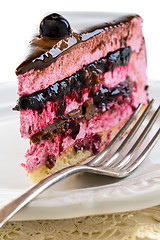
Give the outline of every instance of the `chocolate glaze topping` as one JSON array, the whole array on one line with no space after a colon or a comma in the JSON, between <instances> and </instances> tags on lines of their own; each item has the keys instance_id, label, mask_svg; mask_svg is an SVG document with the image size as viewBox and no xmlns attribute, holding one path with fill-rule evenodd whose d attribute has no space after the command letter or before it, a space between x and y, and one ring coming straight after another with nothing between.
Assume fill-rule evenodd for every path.
<instances>
[{"instance_id":1,"label":"chocolate glaze topping","mask_svg":"<svg viewBox=\"0 0 160 240\"><path fill-rule=\"evenodd\" d=\"M108 72L106 71L114 70L115 67L120 65L124 66L128 64L130 57L132 52L130 47L121 48L114 52L108 53L106 57L102 58L87 65L84 65L83 68L78 71L69 77L55 83L47 88L29 95L23 95L19 100L18 104L14 110L24 109L23 110L29 109L38 110L40 113L45 105L46 105L47 101L55 101L56 115L59 116L64 114L66 106L65 98L67 94L72 100L74 98L77 102L81 102L82 98L82 89L87 88L90 86L94 87L96 83L100 83L104 79L101 79L103 73ZM94 89L92 88L91 94L93 94ZM97 97L98 100L98 94Z\"/></svg>"},{"instance_id":2,"label":"chocolate glaze topping","mask_svg":"<svg viewBox=\"0 0 160 240\"><path fill-rule=\"evenodd\" d=\"M67 34L62 34L60 39L58 34L56 38L51 38L45 35L43 36L39 34L30 42L29 49L27 56L23 62L19 66L16 70L17 75L26 73L32 69L43 69L47 67L57 60L57 58L71 49L81 42L83 42L105 30L107 31L109 28L113 28L124 23L126 24L132 20L136 15L131 15L121 16L123 15L104 13L94 13L94 18L90 18L91 22L94 22L96 19L96 23L91 27L83 25L83 21L87 22L88 21L86 12L82 16L78 15L81 19L82 25L77 27L76 32L72 31L71 35L69 29ZM70 12L67 18L71 16L74 18L74 15ZM95 14L96 14L97 18L95 18ZM105 22L106 20L107 18L107 22ZM90 21L89 24L90 26Z\"/></svg>"}]
</instances>

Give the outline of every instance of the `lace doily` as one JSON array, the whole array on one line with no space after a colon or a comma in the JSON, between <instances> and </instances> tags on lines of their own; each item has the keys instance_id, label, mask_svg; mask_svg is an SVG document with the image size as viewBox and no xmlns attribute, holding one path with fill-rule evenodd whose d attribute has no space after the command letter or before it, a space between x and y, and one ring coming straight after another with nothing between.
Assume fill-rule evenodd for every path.
<instances>
[{"instance_id":1,"label":"lace doily","mask_svg":"<svg viewBox=\"0 0 160 240\"><path fill-rule=\"evenodd\" d=\"M106 240L160 240L160 206L155 207L139 211L116 214L104 215L92 216L88 216L79 218L60 220L29 221L21 222L9 222L4 225L0 230L0 240L65 240Z\"/></svg>"}]
</instances>

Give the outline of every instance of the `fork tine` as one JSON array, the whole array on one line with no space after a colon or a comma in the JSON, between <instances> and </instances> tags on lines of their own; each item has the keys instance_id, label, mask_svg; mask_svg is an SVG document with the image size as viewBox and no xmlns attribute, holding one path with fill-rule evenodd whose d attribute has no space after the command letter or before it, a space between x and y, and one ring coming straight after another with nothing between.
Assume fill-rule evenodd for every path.
<instances>
[{"instance_id":1,"label":"fork tine","mask_svg":"<svg viewBox=\"0 0 160 240\"><path fill-rule=\"evenodd\" d=\"M144 140L151 129L153 125L158 117L160 113L160 106L159 106L145 128L139 137L130 150L121 162L117 161L115 165L114 163L114 167L118 167L116 168L121 169L126 166L127 163L128 165L128 161L129 163L137 151Z\"/></svg>"},{"instance_id":2,"label":"fork tine","mask_svg":"<svg viewBox=\"0 0 160 240\"><path fill-rule=\"evenodd\" d=\"M106 157L106 156L111 150L115 145L117 142L123 135L130 126L134 120L137 116L139 112L142 107L142 104L139 104L139 105L135 111L132 115L131 117L126 123L120 130L118 133L112 140L104 150L103 150L95 157L90 161L86 163L86 165L91 166L98 165L96 164L100 163L103 158ZM152 101L154 101L153 99Z\"/></svg>"},{"instance_id":3,"label":"fork tine","mask_svg":"<svg viewBox=\"0 0 160 240\"><path fill-rule=\"evenodd\" d=\"M102 166L109 167L115 163L116 163L116 162L119 157L121 153L125 148L126 146L131 140L134 136L138 130L139 128L142 124L144 120L147 116L151 108L154 101L154 100L153 98L142 114L132 129L123 142L118 149L114 154L109 160L104 159L101 163L100 165Z\"/></svg>"},{"instance_id":4,"label":"fork tine","mask_svg":"<svg viewBox=\"0 0 160 240\"><path fill-rule=\"evenodd\" d=\"M135 161L130 164L130 163L122 169L125 175L126 176L127 176L137 168L144 160L150 152L160 138L160 127L154 136L143 151L137 158ZM124 178L124 175L123 176Z\"/></svg>"}]
</instances>

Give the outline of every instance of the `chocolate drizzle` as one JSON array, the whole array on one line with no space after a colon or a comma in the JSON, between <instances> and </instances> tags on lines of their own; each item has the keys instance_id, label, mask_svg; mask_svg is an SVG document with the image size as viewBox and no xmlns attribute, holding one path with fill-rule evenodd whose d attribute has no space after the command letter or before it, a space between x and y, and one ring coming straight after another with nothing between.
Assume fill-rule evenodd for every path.
<instances>
[{"instance_id":1,"label":"chocolate drizzle","mask_svg":"<svg viewBox=\"0 0 160 240\"><path fill-rule=\"evenodd\" d=\"M18 105L14 110L22 109L24 110L29 109L36 110L40 113L45 105L46 105L47 101L51 101L55 102L56 116L60 116L64 114L66 107L66 102L65 97L68 96L73 99L80 103L82 99L82 90L89 87L101 82L100 79L103 73L111 70L113 71L115 67L120 65L123 66L127 65L129 61L132 52L130 47L125 47L127 48L123 48L116 50L118 51L108 53L106 57L102 58L87 65L84 65L83 68L78 71L69 77L68 77L61 81L55 83L47 88L32 94L22 96L19 100Z\"/></svg>"},{"instance_id":2,"label":"chocolate drizzle","mask_svg":"<svg viewBox=\"0 0 160 240\"><path fill-rule=\"evenodd\" d=\"M27 56L22 64L20 64L16 70L16 74L18 75L23 74L32 69L43 69L47 67L57 60L57 58L64 54L71 49L76 46L80 43L85 41L100 33L105 30L106 31L111 28L115 29L114 28L122 24L126 24L131 21L134 17L139 17L136 15L132 15L122 16L115 14L110 15L105 13L105 15L104 19L108 19L108 21L102 24L95 24L95 26L91 27L85 27L82 29L77 31L77 33L72 31L72 35L63 37L60 39L52 39L44 37L42 37L38 35L30 42L29 49ZM88 17L84 15L80 17ZM101 15L103 15L102 12Z\"/></svg>"}]
</instances>

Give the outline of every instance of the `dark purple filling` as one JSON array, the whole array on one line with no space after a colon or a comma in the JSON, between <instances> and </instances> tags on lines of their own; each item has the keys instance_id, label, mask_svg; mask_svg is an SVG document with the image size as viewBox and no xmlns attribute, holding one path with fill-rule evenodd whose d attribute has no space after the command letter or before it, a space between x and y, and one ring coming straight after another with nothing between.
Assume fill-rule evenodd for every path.
<instances>
[{"instance_id":1,"label":"dark purple filling","mask_svg":"<svg viewBox=\"0 0 160 240\"><path fill-rule=\"evenodd\" d=\"M113 71L116 66L124 66L128 64L130 57L132 52L130 47L121 48L114 52L107 53L107 56L102 58L87 65L84 65L83 68L78 71L69 77L68 77L61 81L55 83L55 84L51 85L47 88L29 95L25 95L20 98L18 103L14 110L24 110L29 109L36 110L41 113L47 102L51 101L55 102L56 108L56 116L60 116L64 114L66 107L66 96L68 96L72 99L74 99L78 102L82 102L82 89L88 88L89 86L93 86L98 83L102 74L106 72L111 70Z\"/></svg>"},{"instance_id":2,"label":"dark purple filling","mask_svg":"<svg viewBox=\"0 0 160 240\"><path fill-rule=\"evenodd\" d=\"M116 86L109 89L107 86L100 85L98 91L95 92L93 87L90 93L90 96L93 97L93 101L95 106L99 109L102 109L107 110L107 104L114 101L119 96L123 96L123 98L128 97L130 96L132 91L133 85L132 81L129 80L129 77L126 77L126 81L123 82L117 85Z\"/></svg>"},{"instance_id":3,"label":"dark purple filling","mask_svg":"<svg viewBox=\"0 0 160 240\"><path fill-rule=\"evenodd\" d=\"M101 136L97 134L93 134L89 135L86 134L85 138L76 140L75 143L74 148L76 151L83 150L92 150L94 154L98 153L101 149Z\"/></svg>"}]
</instances>

